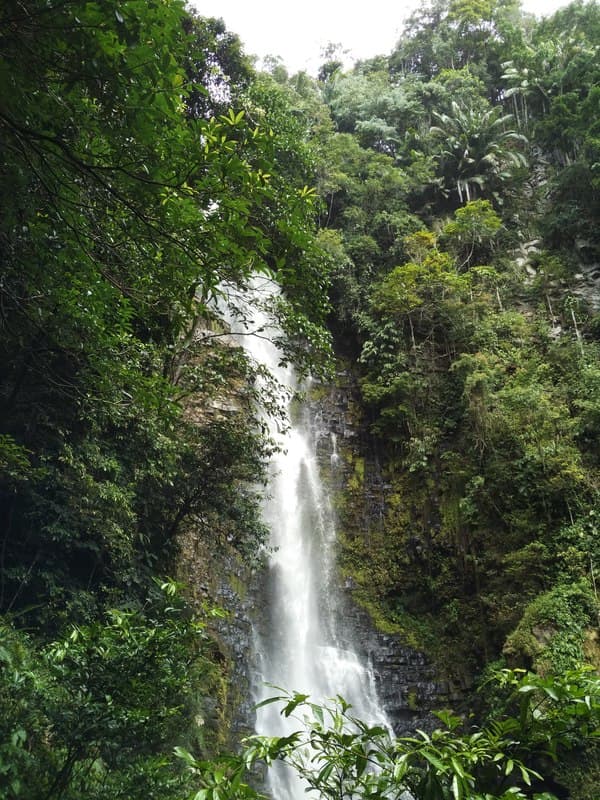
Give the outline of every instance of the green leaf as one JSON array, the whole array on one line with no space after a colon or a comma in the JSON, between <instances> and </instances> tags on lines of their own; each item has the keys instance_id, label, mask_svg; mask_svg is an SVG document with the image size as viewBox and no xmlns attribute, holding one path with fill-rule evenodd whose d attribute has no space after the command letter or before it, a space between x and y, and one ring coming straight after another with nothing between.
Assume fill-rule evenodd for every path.
<instances>
[{"instance_id":1,"label":"green leaf","mask_svg":"<svg viewBox=\"0 0 600 800\"><path fill-rule=\"evenodd\" d=\"M305 702L309 697L309 695L301 694L295 694L292 700L284 706L281 713L286 717L289 717L297 707Z\"/></svg>"},{"instance_id":2,"label":"green leaf","mask_svg":"<svg viewBox=\"0 0 600 800\"><path fill-rule=\"evenodd\" d=\"M454 796L455 800L460 800L462 794L462 790L456 774L453 775L451 787L453 796Z\"/></svg>"},{"instance_id":3,"label":"green leaf","mask_svg":"<svg viewBox=\"0 0 600 800\"><path fill-rule=\"evenodd\" d=\"M183 760L190 766L196 766L197 762L195 758L184 748L180 746L175 746L173 751L175 755L179 758Z\"/></svg>"},{"instance_id":4,"label":"green leaf","mask_svg":"<svg viewBox=\"0 0 600 800\"><path fill-rule=\"evenodd\" d=\"M462 766L456 758L452 757L450 758L454 770L459 777L464 779L466 777Z\"/></svg>"},{"instance_id":5,"label":"green leaf","mask_svg":"<svg viewBox=\"0 0 600 800\"><path fill-rule=\"evenodd\" d=\"M421 754L422 756L438 770L442 773L447 773L447 765L436 755L429 751L424 749Z\"/></svg>"},{"instance_id":6,"label":"green leaf","mask_svg":"<svg viewBox=\"0 0 600 800\"><path fill-rule=\"evenodd\" d=\"M520 769L523 781L529 786L531 785L531 778L528 770L523 766L521 766Z\"/></svg>"},{"instance_id":7,"label":"green leaf","mask_svg":"<svg viewBox=\"0 0 600 800\"><path fill-rule=\"evenodd\" d=\"M257 710L261 708L281 701L287 698L284 696L272 696L261 701L253 706L254 709Z\"/></svg>"}]
</instances>

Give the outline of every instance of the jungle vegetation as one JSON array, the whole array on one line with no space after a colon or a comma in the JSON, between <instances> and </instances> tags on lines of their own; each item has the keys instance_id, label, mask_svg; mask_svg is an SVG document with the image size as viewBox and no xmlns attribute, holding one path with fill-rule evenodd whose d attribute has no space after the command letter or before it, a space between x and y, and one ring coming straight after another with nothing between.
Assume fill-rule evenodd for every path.
<instances>
[{"instance_id":1,"label":"jungle vegetation","mask_svg":"<svg viewBox=\"0 0 600 800\"><path fill-rule=\"evenodd\" d=\"M600 369L600 7L579 0L543 20L523 14L516 0L431 0L412 16L394 51L345 69L332 47L317 77L289 74L277 59L258 72L222 21L198 17L179 0L4 0L0 13L0 796L13 800L218 799L257 797L247 770L279 758L291 762L322 798L400 796L406 789L422 800L513 798L598 800L598 640ZM279 699L287 716L306 708L308 730L283 740L252 739L236 757L225 754L221 707L227 665L211 633L212 606L198 607L174 579L182 540L191 530L209 552L230 552L251 564L265 539L258 508L271 445L256 408L276 403L241 350L226 343L224 309L235 312L235 296L257 273L282 287L272 312L282 326L284 354L302 370L328 378L333 357L352 363L363 465L340 499L340 567L379 626L405 638L464 680L480 682L473 719L442 712L440 730L391 743L384 732L356 722L341 698L325 715L293 691ZM364 529L356 520L376 461L385 486L383 518ZM306 762L303 741L315 748L315 760Z\"/></svg>"}]
</instances>

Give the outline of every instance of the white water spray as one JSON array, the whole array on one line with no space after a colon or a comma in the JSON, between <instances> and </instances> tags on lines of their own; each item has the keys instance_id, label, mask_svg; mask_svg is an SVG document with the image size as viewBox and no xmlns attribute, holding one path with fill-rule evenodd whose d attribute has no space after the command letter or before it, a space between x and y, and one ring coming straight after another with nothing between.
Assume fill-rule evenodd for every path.
<instances>
[{"instance_id":1,"label":"white water spray","mask_svg":"<svg viewBox=\"0 0 600 800\"><path fill-rule=\"evenodd\" d=\"M338 601L334 571L335 524L330 501L321 481L316 457L315 432L311 429L308 407L298 405L290 419L290 429L282 435L275 421L270 423L270 433L281 449L272 459L269 495L264 505L264 521L269 526L271 551L266 595L268 623L266 635L256 637L257 671L260 685L255 688L257 702L277 693L268 684L310 695L310 701L320 703L339 695L352 705L354 716L391 728L377 698L373 673L358 657L352 647L341 645L335 619L336 606ZM280 366L281 354L274 344L266 338L269 328L266 318L255 312L252 328L262 330L261 337L243 336L243 345L256 362L267 367L282 387L282 397L290 397L297 387L293 369ZM270 770L270 789L275 800L299 800L305 796L305 787L295 775L286 769ZM257 732L271 736L285 735L298 726L281 716L276 704L262 707L257 714ZM332 435L331 465L335 468L339 459L335 439Z\"/></svg>"}]
</instances>

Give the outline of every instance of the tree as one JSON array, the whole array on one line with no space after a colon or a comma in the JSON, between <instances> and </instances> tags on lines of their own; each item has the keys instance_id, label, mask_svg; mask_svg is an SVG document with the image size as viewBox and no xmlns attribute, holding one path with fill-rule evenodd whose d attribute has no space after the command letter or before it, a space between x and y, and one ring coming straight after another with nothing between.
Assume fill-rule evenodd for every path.
<instances>
[{"instance_id":1,"label":"tree","mask_svg":"<svg viewBox=\"0 0 600 800\"><path fill-rule=\"evenodd\" d=\"M412 439L429 430L438 409L435 390L456 354L464 348L470 324L466 311L472 288L472 276L468 273L459 274L452 256L438 247L436 237L429 232L420 231L405 238L404 246L411 260L393 269L379 282L372 287L370 299L370 314L362 316L364 341L360 362L366 368L361 388L366 403L378 413L373 429L395 441L401 441L406 434Z\"/></svg>"},{"instance_id":2,"label":"tree","mask_svg":"<svg viewBox=\"0 0 600 800\"><path fill-rule=\"evenodd\" d=\"M460 262L458 266L459 271L476 263L481 264L489 259L494 240L497 236L502 226L501 221L488 200L475 200L467 203L464 207L457 209L454 219L445 225L442 232L443 239L455 253Z\"/></svg>"},{"instance_id":3,"label":"tree","mask_svg":"<svg viewBox=\"0 0 600 800\"><path fill-rule=\"evenodd\" d=\"M455 191L460 203L474 199L479 195L494 199L497 204L502 202L499 191L501 187L506 191L506 186L515 176L518 169L526 166L526 156L518 148L526 143L525 137L507 126L513 121L511 115L503 115L499 108L461 107L453 102L451 114L433 114L438 124L431 128L431 134L438 143L437 156L441 187L449 196Z\"/></svg>"},{"instance_id":4,"label":"tree","mask_svg":"<svg viewBox=\"0 0 600 800\"><path fill-rule=\"evenodd\" d=\"M446 69L459 70L468 66L485 86L487 99L496 104L502 94L501 79L503 62L507 61L510 53L520 48L523 40L523 22L519 5L513 0L436 0L423 5L408 20L404 33L390 59L390 68L394 74L410 72L419 74L430 81Z\"/></svg>"}]
</instances>

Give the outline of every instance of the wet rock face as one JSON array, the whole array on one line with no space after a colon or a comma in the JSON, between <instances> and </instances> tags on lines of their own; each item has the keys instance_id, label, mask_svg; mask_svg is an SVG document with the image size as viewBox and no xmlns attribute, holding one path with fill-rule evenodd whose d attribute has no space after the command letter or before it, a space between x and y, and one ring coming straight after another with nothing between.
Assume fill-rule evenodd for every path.
<instances>
[{"instance_id":1,"label":"wet rock face","mask_svg":"<svg viewBox=\"0 0 600 800\"><path fill-rule=\"evenodd\" d=\"M600 263L590 262L592 263L580 263L580 272L573 276L577 282L573 292L576 295L582 298L593 312L600 311Z\"/></svg>"},{"instance_id":2,"label":"wet rock face","mask_svg":"<svg viewBox=\"0 0 600 800\"><path fill-rule=\"evenodd\" d=\"M430 714L433 710L460 704L462 697L461 688L440 680L425 655L406 645L397 637L377 630L368 614L352 600L352 579L346 579L335 589L338 593L338 630L351 648L372 667L380 700L397 734L413 732L416 728L431 729L438 721ZM390 488L384 483L376 454L371 450L369 439L360 423L352 396L351 379L346 373L339 373L337 386L326 392L319 392L319 399L310 404L317 454L323 478L333 492L344 493L352 481L360 480L361 501L358 510L354 504L355 523L369 531L382 525L385 511L386 490Z\"/></svg>"},{"instance_id":3,"label":"wet rock face","mask_svg":"<svg viewBox=\"0 0 600 800\"><path fill-rule=\"evenodd\" d=\"M341 638L340 644L356 651L360 659L372 667L379 698L398 736L409 733L418 728L426 730L434 728L436 721L431 714L432 710L454 705L460 696L456 689L437 679L434 670L423 654L403 644L398 638L376 630L369 616L351 600L351 586L340 587L337 627ZM259 657L254 648L255 637L253 631L263 629L271 622L260 608L263 604L262 591L268 583L268 569L246 577L248 584L246 596L242 597L225 582L219 591L219 603L231 613L219 627L219 637L229 656L232 671L230 702L234 705L230 740L233 744L239 741L242 737L253 733L255 724L254 695L257 680L256 663Z\"/></svg>"},{"instance_id":4,"label":"wet rock face","mask_svg":"<svg viewBox=\"0 0 600 800\"><path fill-rule=\"evenodd\" d=\"M251 675L253 632L254 599L248 591L250 570L241 562L239 555L233 552L214 552L204 538L197 536L193 530L188 530L179 539L180 554L178 561L177 576L188 588L188 600L203 616L206 606L219 608L227 614L223 617L208 618L207 625L211 640L212 658L220 668L221 678L212 696L203 698L200 724L204 727L204 738L208 747L235 748L243 737L254 732L254 718Z\"/></svg>"},{"instance_id":5,"label":"wet rock face","mask_svg":"<svg viewBox=\"0 0 600 800\"><path fill-rule=\"evenodd\" d=\"M227 655L230 667L229 682L229 693L230 721L229 738L231 746L236 746L243 737L255 732L255 718L253 688L255 682L252 667L254 660L253 648L254 644L253 632L255 612L255 600L252 589L253 577L248 569L229 559L224 566L222 578L218 587L216 600L218 605L227 612L227 617L216 626L216 634Z\"/></svg>"},{"instance_id":6,"label":"wet rock face","mask_svg":"<svg viewBox=\"0 0 600 800\"><path fill-rule=\"evenodd\" d=\"M358 655L370 664L374 673L378 696L397 735L411 734L417 729L430 730L438 724L431 712L454 704L460 699L456 691L446 683L437 679L434 669L423 654L405 645L396 637L376 630L368 614L354 604L350 597L346 596L339 612L343 619L340 624L358 651Z\"/></svg>"}]
</instances>

